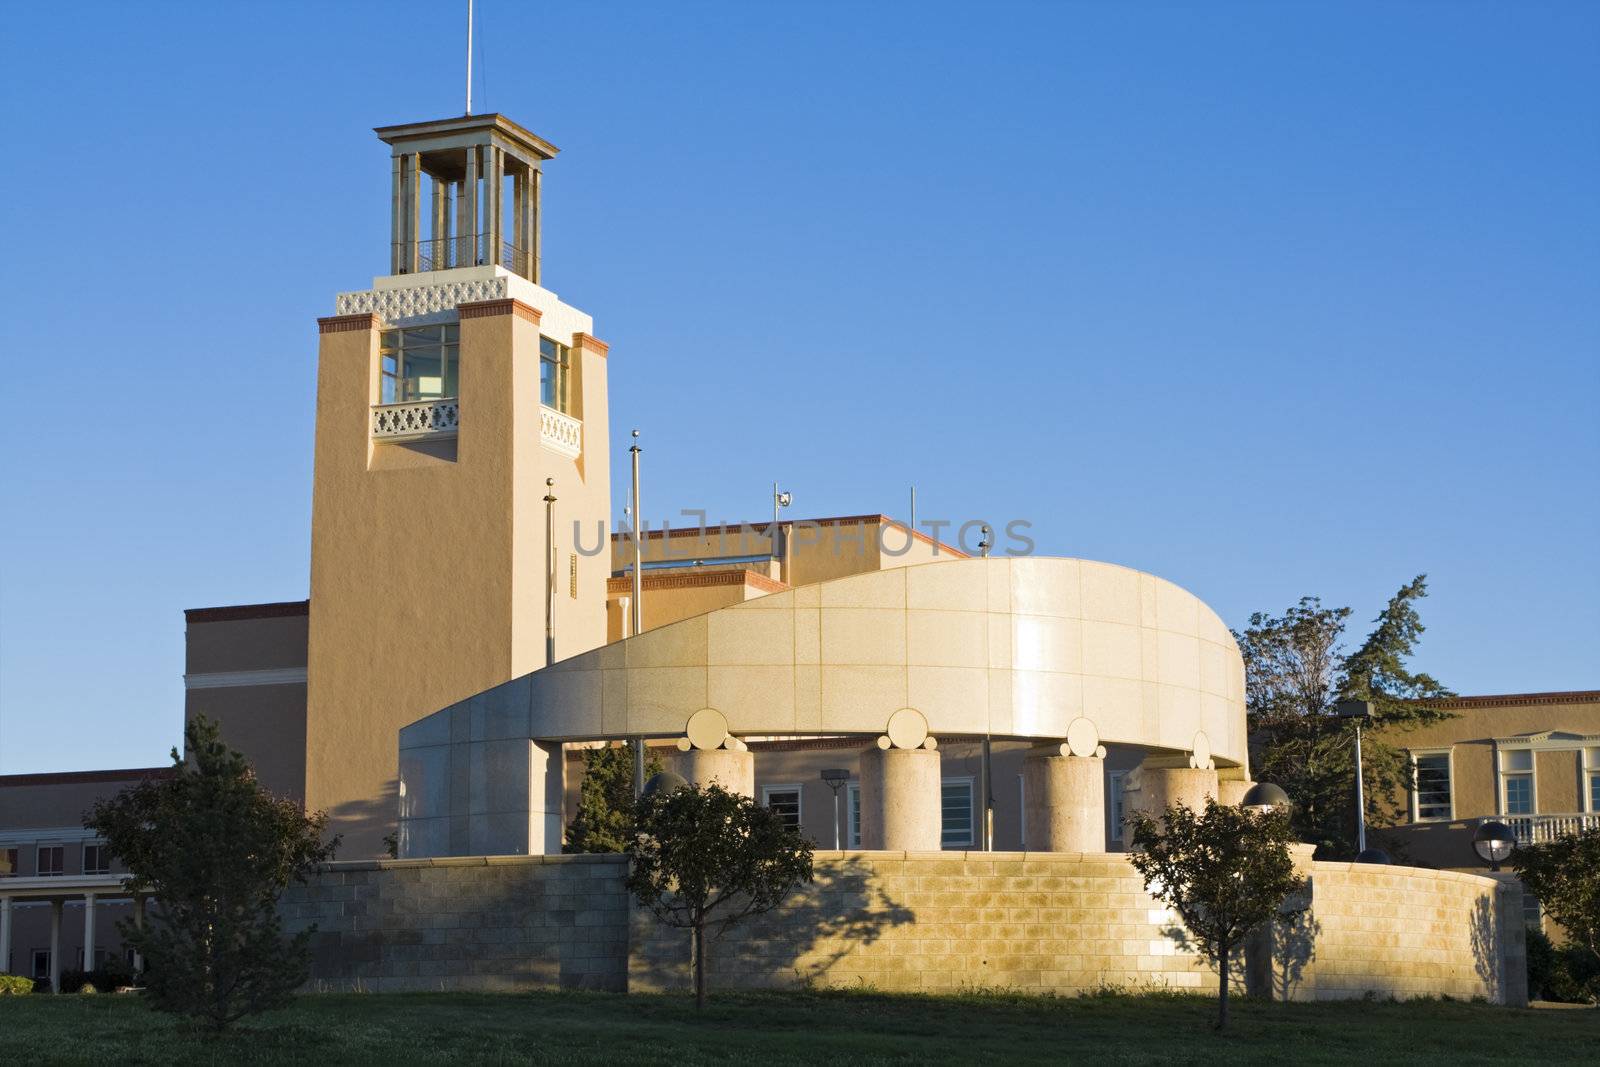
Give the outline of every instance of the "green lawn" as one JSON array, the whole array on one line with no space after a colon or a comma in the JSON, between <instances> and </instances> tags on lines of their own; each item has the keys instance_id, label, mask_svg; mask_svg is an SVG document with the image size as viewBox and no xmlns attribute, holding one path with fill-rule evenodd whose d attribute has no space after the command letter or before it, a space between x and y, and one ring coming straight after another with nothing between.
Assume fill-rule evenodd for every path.
<instances>
[{"instance_id":1,"label":"green lawn","mask_svg":"<svg viewBox=\"0 0 1600 1067\"><path fill-rule=\"evenodd\" d=\"M698 1016L686 997L552 992L520 995L437 994L305 996L288 1010L248 1022L221 1040L208 1040L151 1011L132 996L0 998L0 1044L8 1061L140 1064L486 1062L646 1064L657 1067L710 1063L748 1064L945 1063L997 1065L1092 1060L1098 1063L1330 1063L1595 1062L1600 1055L1600 1011L1511 1010L1456 1002L1356 1002L1295 1005L1238 1003L1232 1032L1219 1036L1209 1029L1216 1004L1203 998L1114 996L1050 999L989 994L946 997L827 992L784 994L723 994Z\"/></svg>"}]
</instances>

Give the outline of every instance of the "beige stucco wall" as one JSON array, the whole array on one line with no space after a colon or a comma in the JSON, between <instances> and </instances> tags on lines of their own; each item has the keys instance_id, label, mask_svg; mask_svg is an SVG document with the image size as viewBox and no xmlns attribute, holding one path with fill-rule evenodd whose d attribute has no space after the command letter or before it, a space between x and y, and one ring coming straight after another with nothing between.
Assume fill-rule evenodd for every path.
<instances>
[{"instance_id":1,"label":"beige stucco wall","mask_svg":"<svg viewBox=\"0 0 1600 1067\"><path fill-rule=\"evenodd\" d=\"M538 371L541 313L560 311L507 300L465 307L459 330L461 427L457 439L424 447L371 440L370 408L379 398L379 321L370 315L324 320L319 372L313 517L306 751L308 807L327 810L349 856L381 855L383 835L395 826L397 786L394 734L404 723L544 665L546 552L545 478L556 478L557 516L556 615L557 655L571 655L604 643L606 555L578 556L578 592L570 596L573 519L594 527L610 520L604 346L570 335L555 338L573 347L579 405L585 414L583 454L576 462L540 446Z\"/></svg>"},{"instance_id":2,"label":"beige stucco wall","mask_svg":"<svg viewBox=\"0 0 1600 1067\"><path fill-rule=\"evenodd\" d=\"M1150 898L1125 855L1093 854L818 852L815 879L773 912L735 926L710 942L707 959L712 988L826 986L938 992L987 987L1034 993L1077 993L1112 986L1215 990L1214 972L1191 950L1173 914ZM334 864L309 885L290 889L283 903L288 928L319 925L313 988L412 989L590 987L640 991L688 987L689 937L634 906L622 888L626 862L621 856L549 856ZM1519 929L1503 929L1502 914L1519 906L1514 885L1497 904L1492 880L1446 873L1316 863L1312 880L1312 951L1286 988L1297 999L1355 997L1368 991L1401 997L1443 995L1517 1002L1525 984Z\"/></svg>"}]
</instances>

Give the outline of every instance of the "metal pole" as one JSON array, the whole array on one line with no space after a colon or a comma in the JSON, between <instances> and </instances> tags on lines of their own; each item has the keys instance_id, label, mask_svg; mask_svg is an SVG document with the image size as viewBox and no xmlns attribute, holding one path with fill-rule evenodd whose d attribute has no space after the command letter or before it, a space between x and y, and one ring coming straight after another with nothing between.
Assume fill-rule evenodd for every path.
<instances>
[{"instance_id":1,"label":"metal pole","mask_svg":"<svg viewBox=\"0 0 1600 1067\"><path fill-rule=\"evenodd\" d=\"M466 105L465 114L470 116L472 112L472 56L473 14L473 0L468 0L467 51L466 76Z\"/></svg>"},{"instance_id":2,"label":"metal pole","mask_svg":"<svg viewBox=\"0 0 1600 1067\"><path fill-rule=\"evenodd\" d=\"M554 605L555 593L556 566L554 505L557 499L553 492L554 478L546 478L547 494L543 499L546 504L547 516L547 585L545 624L546 667L551 666L555 661Z\"/></svg>"},{"instance_id":3,"label":"metal pole","mask_svg":"<svg viewBox=\"0 0 1600 1067\"><path fill-rule=\"evenodd\" d=\"M1356 729L1355 754L1356 760L1356 794L1358 829L1358 852L1366 851L1364 800L1361 741L1362 732L1360 720L1356 720Z\"/></svg>"},{"instance_id":4,"label":"metal pole","mask_svg":"<svg viewBox=\"0 0 1600 1067\"><path fill-rule=\"evenodd\" d=\"M986 852L992 850L989 819L991 762L991 740L986 737L982 743L979 779L980 809L979 850Z\"/></svg>"},{"instance_id":5,"label":"metal pole","mask_svg":"<svg viewBox=\"0 0 1600 1067\"><path fill-rule=\"evenodd\" d=\"M635 428L632 432L633 443L630 449L632 478L631 491L633 555L632 580L632 631L634 636L641 634L643 629L642 600L642 513L640 507L640 457L642 450L638 443L639 431ZM644 784L645 761L644 738L636 737L632 742L634 753L634 792L636 797L642 795Z\"/></svg>"},{"instance_id":6,"label":"metal pole","mask_svg":"<svg viewBox=\"0 0 1600 1067\"><path fill-rule=\"evenodd\" d=\"M840 850L840 806L839 789L835 788L833 791L833 798L834 816L833 820L834 842L834 851Z\"/></svg>"}]
</instances>

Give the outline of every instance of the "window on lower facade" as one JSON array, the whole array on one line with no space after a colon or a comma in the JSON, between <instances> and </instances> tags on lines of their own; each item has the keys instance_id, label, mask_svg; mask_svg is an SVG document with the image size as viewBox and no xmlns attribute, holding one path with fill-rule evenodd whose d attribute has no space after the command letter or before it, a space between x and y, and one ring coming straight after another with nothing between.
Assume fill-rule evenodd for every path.
<instances>
[{"instance_id":1,"label":"window on lower facade","mask_svg":"<svg viewBox=\"0 0 1600 1067\"><path fill-rule=\"evenodd\" d=\"M37 866L36 871L38 876L61 876L64 872L64 846L58 845L51 846L39 846L37 854Z\"/></svg>"},{"instance_id":2,"label":"window on lower facade","mask_svg":"<svg viewBox=\"0 0 1600 1067\"><path fill-rule=\"evenodd\" d=\"M100 874L107 874L110 870L108 847L103 844L85 844L83 852L83 873L87 875Z\"/></svg>"},{"instance_id":3,"label":"window on lower facade","mask_svg":"<svg viewBox=\"0 0 1600 1067\"><path fill-rule=\"evenodd\" d=\"M1600 748L1585 749L1584 760L1587 788L1588 810L1592 813L1600 813Z\"/></svg>"},{"instance_id":4,"label":"window on lower facade","mask_svg":"<svg viewBox=\"0 0 1600 1067\"><path fill-rule=\"evenodd\" d=\"M1524 888L1522 900L1523 918L1526 927L1533 930L1542 930L1542 919L1540 906L1538 900Z\"/></svg>"},{"instance_id":5,"label":"window on lower facade","mask_svg":"<svg viewBox=\"0 0 1600 1067\"><path fill-rule=\"evenodd\" d=\"M1521 815L1534 814L1536 810L1533 770L1534 752L1529 749L1510 749L1499 753L1504 813L1510 815Z\"/></svg>"},{"instance_id":6,"label":"window on lower facade","mask_svg":"<svg viewBox=\"0 0 1600 1067\"><path fill-rule=\"evenodd\" d=\"M391 404L459 396L459 327L456 323L387 330L382 333L380 353L381 379L381 404Z\"/></svg>"},{"instance_id":7,"label":"window on lower facade","mask_svg":"<svg viewBox=\"0 0 1600 1067\"><path fill-rule=\"evenodd\" d=\"M968 846L974 844L973 782L971 778L943 779L941 790L941 843L946 848Z\"/></svg>"},{"instance_id":8,"label":"window on lower facade","mask_svg":"<svg viewBox=\"0 0 1600 1067\"><path fill-rule=\"evenodd\" d=\"M779 815L784 824L793 829L799 829L801 825L801 789L798 785L764 786L763 795L764 804Z\"/></svg>"},{"instance_id":9,"label":"window on lower facade","mask_svg":"<svg viewBox=\"0 0 1600 1067\"><path fill-rule=\"evenodd\" d=\"M859 783L851 783L848 787L848 830L847 839L849 848L857 849L861 848L861 803Z\"/></svg>"},{"instance_id":10,"label":"window on lower facade","mask_svg":"<svg viewBox=\"0 0 1600 1067\"><path fill-rule=\"evenodd\" d=\"M48 949L35 949L32 953L32 977L36 979L48 979L50 974L50 953Z\"/></svg>"},{"instance_id":11,"label":"window on lower facade","mask_svg":"<svg viewBox=\"0 0 1600 1067\"><path fill-rule=\"evenodd\" d=\"M1125 815L1123 789L1126 775L1125 771L1115 771L1108 774L1106 790L1107 809L1109 816L1109 840L1113 842L1122 842L1124 837L1123 827Z\"/></svg>"},{"instance_id":12,"label":"window on lower facade","mask_svg":"<svg viewBox=\"0 0 1600 1067\"><path fill-rule=\"evenodd\" d=\"M1416 788L1415 796L1416 808L1415 816L1418 821L1451 819L1453 812L1451 790L1451 771L1450 752L1417 754L1413 756Z\"/></svg>"},{"instance_id":13,"label":"window on lower facade","mask_svg":"<svg viewBox=\"0 0 1600 1067\"><path fill-rule=\"evenodd\" d=\"M19 853L17 848L0 849L0 877L14 877L18 875Z\"/></svg>"},{"instance_id":14,"label":"window on lower facade","mask_svg":"<svg viewBox=\"0 0 1600 1067\"><path fill-rule=\"evenodd\" d=\"M543 406L565 413L569 412L569 387L570 349L546 337L540 337L540 401Z\"/></svg>"}]
</instances>

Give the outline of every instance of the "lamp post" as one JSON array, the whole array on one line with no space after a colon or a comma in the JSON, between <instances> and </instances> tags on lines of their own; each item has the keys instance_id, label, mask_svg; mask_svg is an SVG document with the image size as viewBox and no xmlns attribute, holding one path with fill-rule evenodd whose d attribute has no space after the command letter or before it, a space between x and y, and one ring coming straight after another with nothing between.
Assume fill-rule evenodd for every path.
<instances>
[{"instance_id":1,"label":"lamp post","mask_svg":"<svg viewBox=\"0 0 1600 1067\"><path fill-rule=\"evenodd\" d=\"M638 442L639 430L633 429L632 433L633 443L630 448L632 481L631 492L633 556L631 612L632 616L631 635L637 637L642 631L642 513L640 509L640 480L639 476L641 448ZM645 783L644 774L646 765L644 740L642 736L632 739L634 763L633 785L636 798L642 795Z\"/></svg>"},{"instance_id":2,"label":"lamp post","mask_svg":"<svg viewBox=\"0 0 1600 1067\"><path fill-rule=\"evenodd\" d=\"M1516 839L1512 830L1504 823L1494 820L1489 820L1480 824L1473 836L1473 848L1480 858L1489 865L1491 871L1498 872L1503 861L1509 857L1516 847Z\"/></svg>"},{"instance_id":3,"label":"lamp post","mask_svg":"<svg viewBox=\"0 0 1600 1067\"><path fill-rule=\"evenodd\" d=\"M821 779L832 790L834 809L833 819L834 841L834 850L840 850L840 820L839 797L840 791L850 778L849 770L839 769L823 769L820 774Z\"/></svg>"},{"instance_id":4,"label":"lamp post","mask_svg":"<svg viewBox=\"0 0 1600 1067\"><path fill-rule=\"evenodd\" d=\"M1244 795L1240 802L1240 807L1264 813L1273 809L1286 808L1290 805L1289 797L1282 788L1272 783L1260 782L1254 784Z\"/></svg>"},{"instance_id":5,"label":"lamp post","mask_svg":"<svg viewBox=\"0 0 1600 1067\"><path fill-rule=\"evenodd\" d=\"M1363 776L1361 746L1362 724L1372 720L1372 703L1360 700L1345 700L1336 704L1334 710L1337 717L1355 720L1355 783L1357 826L1357 852L1366 852L1366 835Z\"/></svg>"},{"instance_id":6,"label":"lamp post","mask_svg":"<svg viewBox=\"0 0 1600 1067\"><path fill-rule=\"evenodd\" d=\"M551 666L555 661L554 606L556 571L556 560L554 506L557 500L553 490L554 482L553 477L546 477L547 492L543 500L546 504L547 518L547 588L545 618L545 635L546 667Z\"/></svg>"}]
</instances>

